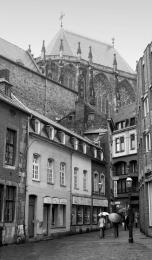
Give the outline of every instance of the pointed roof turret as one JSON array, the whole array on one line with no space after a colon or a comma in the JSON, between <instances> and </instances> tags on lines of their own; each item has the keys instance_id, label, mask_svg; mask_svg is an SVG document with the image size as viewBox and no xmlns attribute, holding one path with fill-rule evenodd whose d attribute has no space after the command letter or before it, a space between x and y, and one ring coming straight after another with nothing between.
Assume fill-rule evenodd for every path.
<instances>
[{"instance_id":1,"label":"pointed roof turret","mask_svg":"<svg viewBox=\"0 0 152 260\"><path fill-rule=\"evenodd\" d=\"M113 70L116 71L117 71L117 64L116 53L114 53L113 64Z\"/></svg>"},{"instance_id":2,"label":"pointed roof turret","mask_svg":"<svg viewBox=\"0 0 152 260\"><path fill-rule=\"evenodd\" d=\"M31 45L29 45L28 48L28 52L31 53Z\"/></svg>"},{"instance_id":3,"label":"pointed roof turret","mask_svg":"<svg viewBox=\"0 0 152 260\"><path fill-rule=\"evenodd\" d=\"M89 54L88 55L89 63L92 63L92 59L93 57L92 52L92 48L93 47L89 46Z\"/></svg>"},{"instance_id":4,"label":"pointed roof turret","mask_svg":"<svg viewBox=\"0 0 152 260\"><path fill-rule=\"evenodd\" d=\"M78 42L78 46L77 53L78 58L81 59L81 51L80 42Z\"/></svg>"},{"instance_id":5,"label":"pointed roof turret","mask_svg":"<svg viewBox=\"0 0 152 260\"><path fill-rule=\"evenodd\" d=\"M63 58L63 53L64 49L63 44L63 39L60 39L60 43L59 52L60 58Z\"/></svg>"},{"instance_id":6,"label":"pointed roof turret","mask_svg":"<svg viewBox=\"0 0 152 260\"><path fill-rule=\"evenodd\" d=\"M41 52L41 57L44 61L45 59L46 50L45 47L45 41L43 40Z\"/></svg>"}]
</instances>

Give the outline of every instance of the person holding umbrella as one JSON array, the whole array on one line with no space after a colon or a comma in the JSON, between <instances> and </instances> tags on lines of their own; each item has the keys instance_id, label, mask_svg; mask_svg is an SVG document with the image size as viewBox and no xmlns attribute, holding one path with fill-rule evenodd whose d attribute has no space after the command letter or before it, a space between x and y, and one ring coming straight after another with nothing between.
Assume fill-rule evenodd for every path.
<instances>
[{"instance_id":1,"label":"person holding umbrella","mask_svg":"<svg viewBox=\"0 0 152 260\"><path fill-rule=\"evenodd\" d=\"M100 231L99 236L100 238L104 238L105 234L105 219L103 215L101 214L103 213L99 213L99 227Z\"/></svg>"}]
</instances>

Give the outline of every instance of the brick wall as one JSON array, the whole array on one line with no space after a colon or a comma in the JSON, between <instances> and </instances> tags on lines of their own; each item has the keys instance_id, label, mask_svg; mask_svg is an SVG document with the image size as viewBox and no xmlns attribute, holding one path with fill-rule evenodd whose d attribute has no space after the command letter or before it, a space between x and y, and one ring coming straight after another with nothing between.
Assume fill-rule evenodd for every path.
<instances>
[{"instance_id":1,"label":"brick wall","mask_svg":"<svg viewBox=\"0 0 152 260\"><path fill-rule=\"evenodd\" d=\"M74 108L75 100L77 95L75 91L70 91L62 86L50 80L45 81L45 78L39 74L33 72L19 65L9 61L1 57L0 58L0 70L7 69L10 71L9 78L10 83L13 85L13 92L23 103L31 108L31 109L36 110L41 113L44 113L45 101L46 99L46 115L52 118L63 116ZM45 87L46 85L47 83L47 87Z\"/></svg>"}]
</instances>

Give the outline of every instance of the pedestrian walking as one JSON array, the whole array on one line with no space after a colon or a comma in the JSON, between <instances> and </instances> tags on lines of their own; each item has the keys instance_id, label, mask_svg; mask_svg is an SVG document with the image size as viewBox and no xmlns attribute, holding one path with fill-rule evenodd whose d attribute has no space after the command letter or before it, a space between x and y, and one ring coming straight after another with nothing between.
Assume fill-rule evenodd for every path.
<instances>
[{"instance_id":1,"label":"pedestrian walking","mask_svg":"<svg viewBox=\"0 0 152 260\"><path fill-rule=\"evenodd\" d=\"M128 214L125 214L125 230L128 230L129 221L129 217Z\"/></svg>"},{"instance_id":2,"label":"pedestrian walking","mask_svg":"<svg viewBox=\"0 0 152 260\"><path fill-rule=\"evenodd\" d=\"M114 236L116 239L119 235L119 223L113 223L114 232Z\"/></svg>"},{"instance_id":3,"label":"pedestrian walking","mask_svg":"<svg viewBox=\"0 0 152 260\"><path fill-rule=\"evenodd\" d=\"M100 231L99 236L100 238L104 238L105 234L105 218L101 215L99 218L99 227Z\"/></svg>"}]
</instances>

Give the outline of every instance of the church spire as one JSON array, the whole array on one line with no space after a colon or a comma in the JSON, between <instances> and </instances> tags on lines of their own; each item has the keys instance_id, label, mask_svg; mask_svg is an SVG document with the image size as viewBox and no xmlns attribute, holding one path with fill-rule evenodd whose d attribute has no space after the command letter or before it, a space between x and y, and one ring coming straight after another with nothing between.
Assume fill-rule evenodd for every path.
<instances>
[{"instance_id":1,"label":"church spire","mask_svg":"<svg viewBox=\"0 0 152 260\"><path fill-rule=\"evenodd\" d=\"M112 40L113 52L113 69L115 73L117 70L117 62L115 48L115 39L113 36Z\"/></svg>"},{"instance_id":2,"label":"church spire","mask_svg":"<svg viewBox=\"0 0 152 260\"><path fill-rule=\"evenodd\" d=\"M78 42L78 46L77 53L78 58L81 59L81 51L80 42Z\"/></svg>"},{"instance_id":3,"label":"church spire","mask_svg":"<svg viewBox=\"0 0 152 260\"><path fill-rule=\"evenodd\" d=\"M60 39L60 43L59 52L60 58L63 58L63 53L64 49L63 44L63 39Z\"/></svg>"},{"instance_id":4,"label":"church spire","mask_svg":"<svg viewBox=\"0 0 152 260\"><path fill-rule=\"evenodd\" d=\"M114 53L113 62L113 69L115 73L117 70L117 64L116 53Z\"/></svg>"},{"instance_id":5,"label":"church spire","mask_svg":"<svg viewBox=\"0 0 152 260\"><path fill-rule=\"evenodd\" d=\"M45 45L45 41L43 40L41 52L41 59L45 60L46 56L45 58L46 52Z\"/></svg>"},{"instance_id":6,"label":"church spire","mask_svg":"<svg viewBox=\"0 0 152 260\"><path fill-rule=\"evenodd\" d=\"M28 47L28 51L31 55L31 45L29 45Z\"/></svg>"},{"instance_id":7,"label":"church spire","mask_svg":"<svg viewBox=\"0 0 152 260\"><path fill-rule=\"evenodd\" d=\"M88 57L90 65L92 62L93 55L92 54L92 48L93 47L89 46L89 52Z\"/></svg>"}]
</instances>

